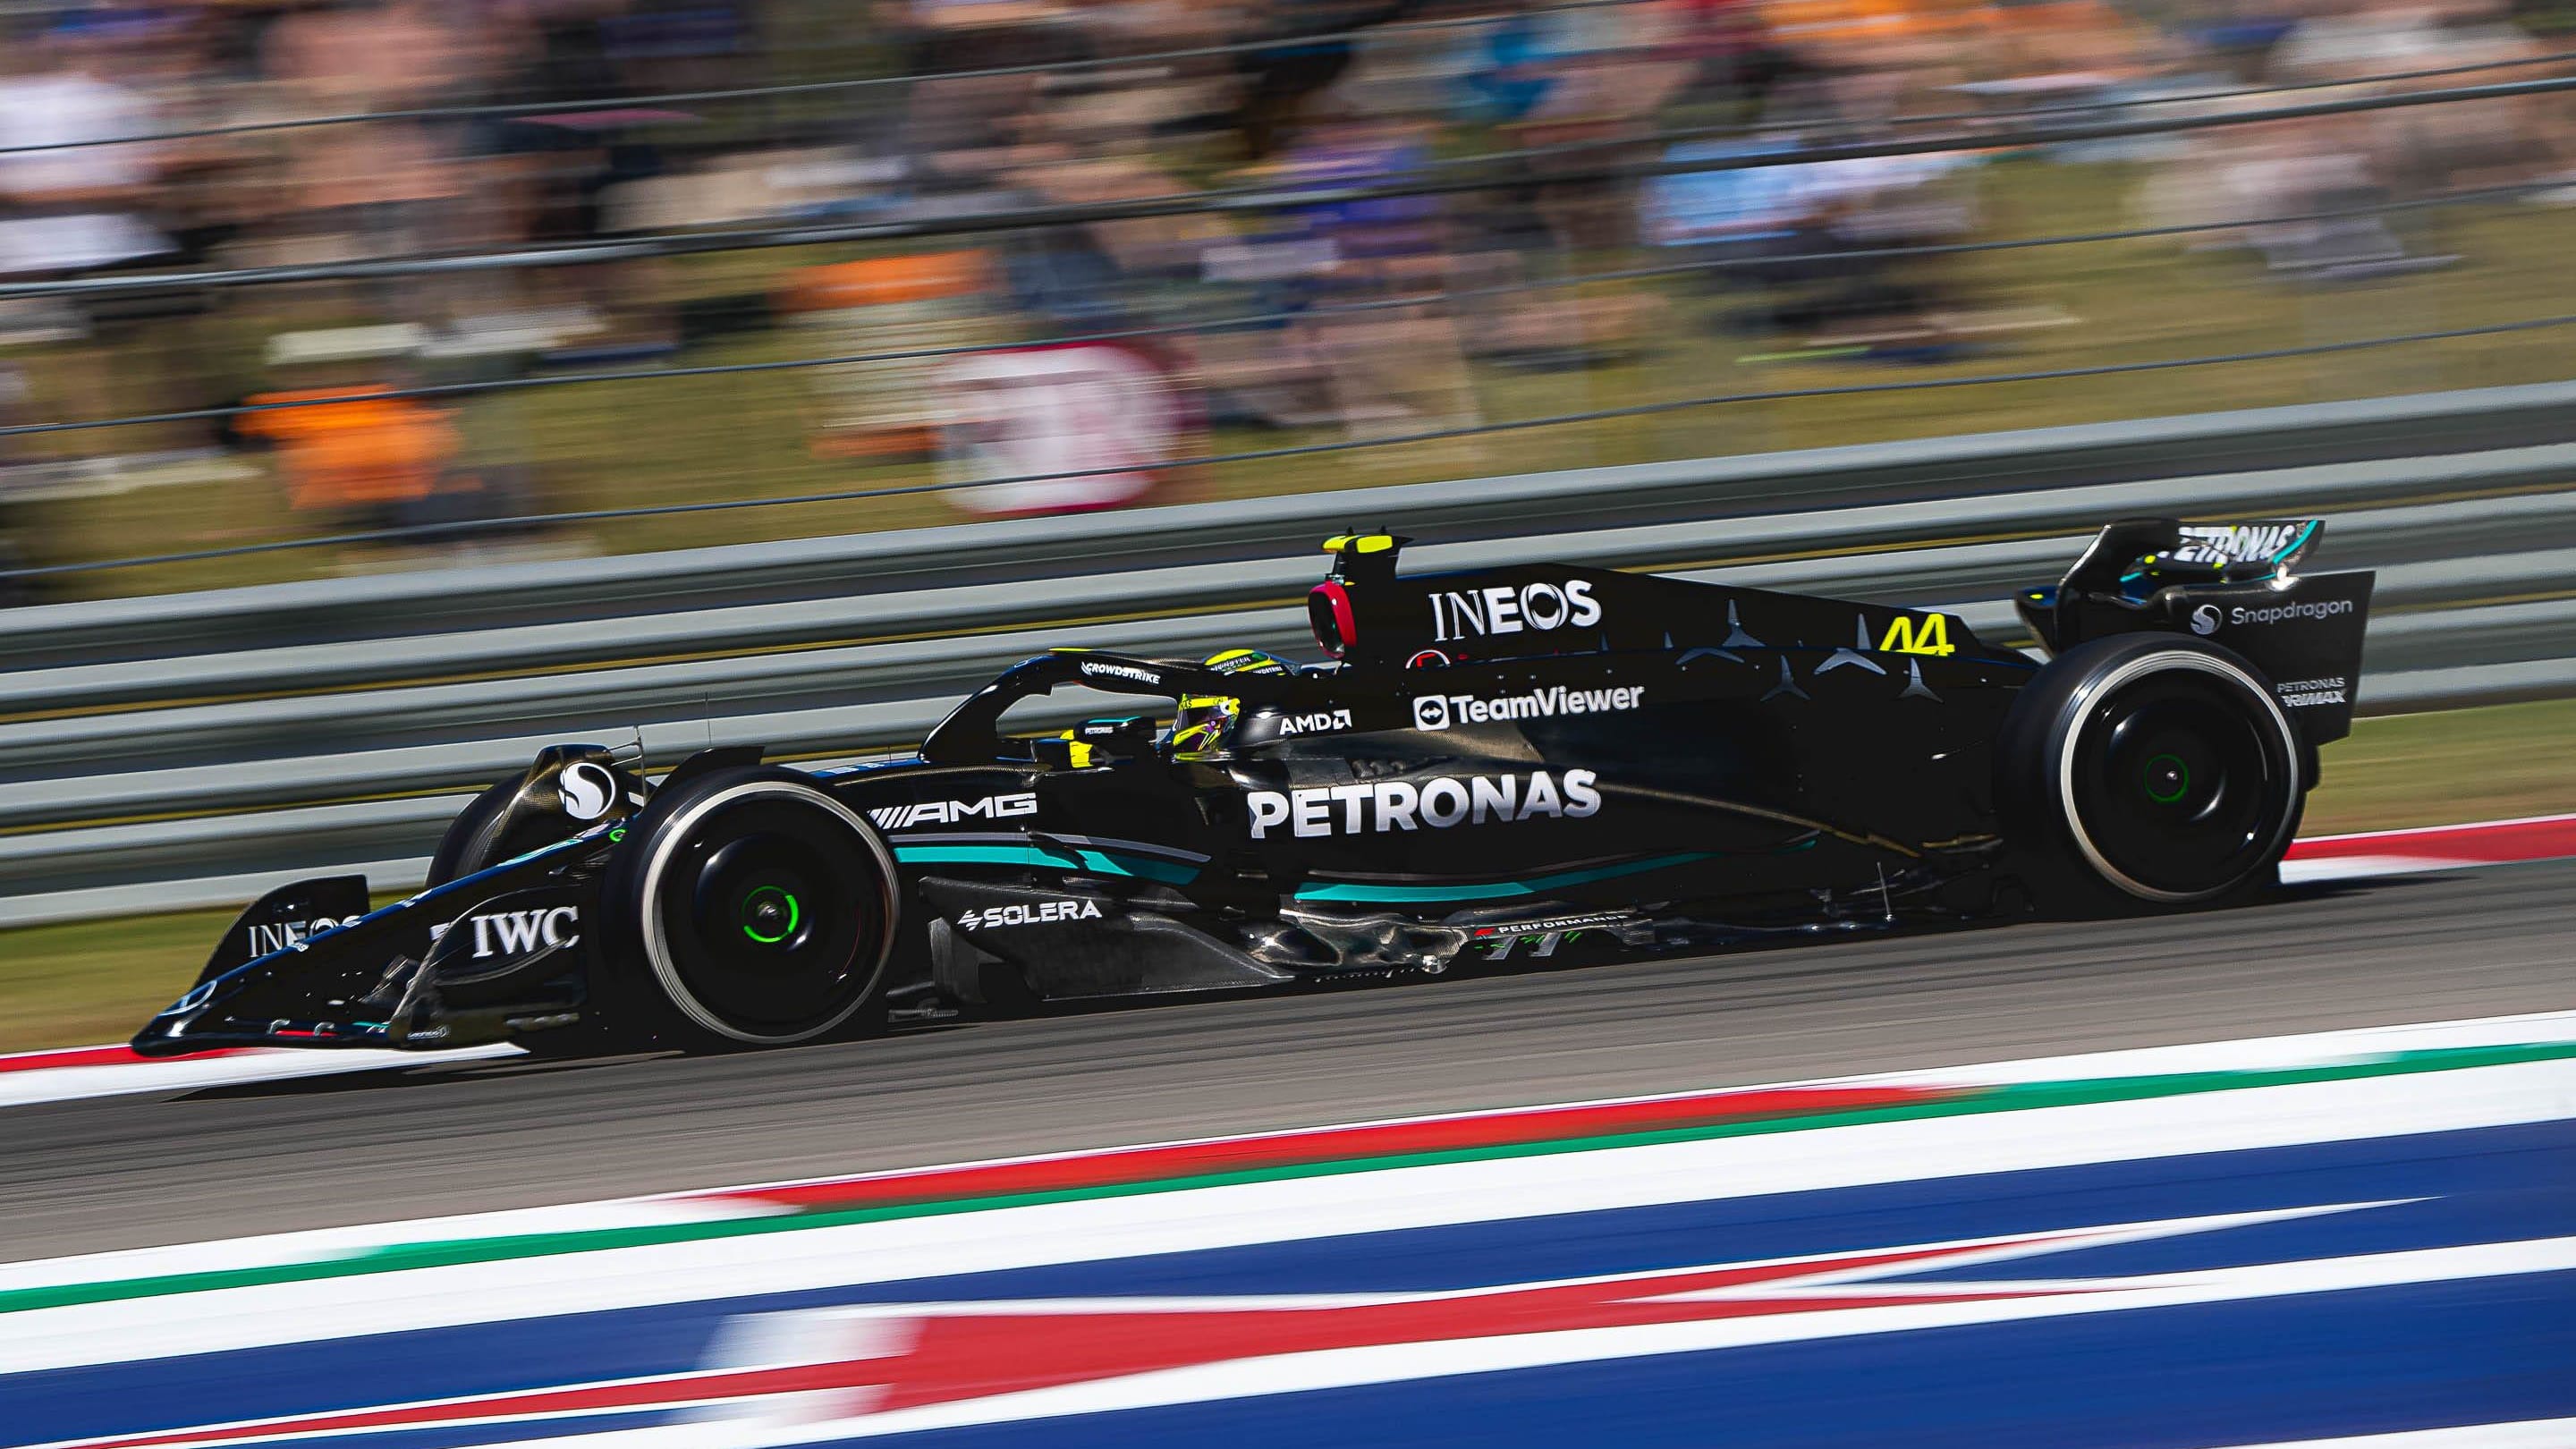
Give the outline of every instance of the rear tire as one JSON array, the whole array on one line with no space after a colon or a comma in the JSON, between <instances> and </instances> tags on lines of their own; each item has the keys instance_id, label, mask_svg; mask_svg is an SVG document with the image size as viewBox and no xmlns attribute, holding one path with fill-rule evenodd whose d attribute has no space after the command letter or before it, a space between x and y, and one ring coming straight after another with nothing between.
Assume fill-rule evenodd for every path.
<instances>
[{"instance_id":1,"label":"rear tire","mask_svg":"<svg viewBox=\"0 0 2576 1449\"><path fill-rule=\"evenodd\" d=\"M525 783L525 773L513 775L481 792L447 827L430 866L426 884L434 887L487 868L550 842L554 834L524 829L513 832L505 830L507 809Z\"/></svg>"},{"instance_id":2,"label":"rear tire","mask_svg":"<svg viewBox=\"0 0 2576 1449\"><path fill-rule=\"evenodd\" d=\"M767 766L714 769L657 798L633 826L602 881L602 920L610 933L592 986L603 1012L622 1038L706 1050L793 1045L870 1025L882 1018L885 971L900 920L893 858L877 833L855 813L799 773Z\"/></svg>"},{"instance_id":3,"label":"rear tire","mask_svg":"<svg viewBox=\"0 0 2576 1449\"><path fill-rule=\"evenodd\" d=\"M2089 641L2054 659L2016 700L2000 740L1998 792L2011 846L2043 909L2087 913L2202 907L2249 896L2277 884L2278 866L2297 828L2308 786L2304 749L2267 681L2241 658L2214 645L2166 634L2134 634Z\"/></svg>"}]
</instances>

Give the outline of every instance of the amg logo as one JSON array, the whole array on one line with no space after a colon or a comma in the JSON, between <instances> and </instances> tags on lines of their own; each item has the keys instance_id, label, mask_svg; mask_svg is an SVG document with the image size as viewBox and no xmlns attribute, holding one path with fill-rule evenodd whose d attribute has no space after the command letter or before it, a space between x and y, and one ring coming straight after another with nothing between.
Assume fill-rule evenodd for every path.
<instances>
[{"instance_id":1,"label":"amg logo","mask_svg":"<svg viewBox=\"0 0 2576 1449\"><path fill-rule=\"evenodd\" d=\"M1035 903L1006 905L980 910L971 910L956 919L958 928L969 931L1002 927L1097 918L1103 916L1098 903L1091 900L1051 900Z\"/></svg>"},{"instance_id":2,"label":"amg logo","mask_svg":"<svg viewBox=\"0 0 2576 1449\"><path fill-rule=\"evenodd\" d=\"M2295 540L2304 525L2299 520L2230 525L2185 525L2181 530L2182 540L2170 555L2178 562L2205 564L2271 561Z\"/></svg>"},{"instance_id":3,"label":"amg logo","mask_svg":"<svg viewBox=\"0 0 2576 1449\"><path fill-rule=\"evenodd\" d=\"M1551 631L1564 626L1589 627L1601 621L1603 609L1591 596L1591 580L1570 580L1561 586L1542 582L1517 588L1498 586L1462 592L1435 592L1429 596L1436 642L1533 630Z\"/></svg>"},{"instance_id":4,"label":"amg logo","mask_svg":"<svg viewBox=\"0 0 2576 1449\"><path fill-rule=\"evenodd\" d=\"M1539 816L1588 818L1601 808L1596 771L1577 769L1564 772L1562 790L1549 771L1532 772L1525 783L1516 775L1435 778L1421 784L1398 780L1247 793L1252 838L1265 839L1271 827L1287 823L1296 837L1312 837L1418 829L1421 824L1443 830L1469 820L1510 822Z\"/></svg>"},{"instance_id":5,"label":"amg logo","mask_svg":"<svg viewBox=\"0 0 2576 1449\"><path fill-rule=\"evenodd\" d=\"M483 960L497 954L514 955L534 951L540 944L551 951L575 944L581 939L577 931L580 916L575 906L561 906L549 908L492 912L469 917L475 940L474 958Z\"/></svg>"},{"instance_id":6,"label":"amg logo","mask_svg":"<svg viewBox=\"0 0 2576 1449\"><path fill-rule=\"evenodd\" d=\"M1279 734L1289 735L1346 730L1352 727L1352 717L1348 709L1285 716L1280 723Z\"/></svg>"},{"instance_id":7,"label":"amg logo","mask_svg":"<svg viewBox=\"0 0 2576 1449\"><path fill-rule=\"evenodd\" d=\"M868 812L870 819L882 830L902 830L930 824L945 825L969 819L997 819L1035 815L1037 808L1036 795L1030 791L993 796L971 801L932 801L872 808Z\"/></svg>"},{"instance_id":8,"label":"amg logo","mask_svg":"<svg viewBox=\"0 0 2576 1449\"><path fill-rule=\"evenodd\" d=\"M302 950L313 936L355 922L359 917L345 918L316 917L308 921L292 921L267 924L254 924L249 929L249 955L255 958L291 949Z\"/></svg>"}]
</instances>

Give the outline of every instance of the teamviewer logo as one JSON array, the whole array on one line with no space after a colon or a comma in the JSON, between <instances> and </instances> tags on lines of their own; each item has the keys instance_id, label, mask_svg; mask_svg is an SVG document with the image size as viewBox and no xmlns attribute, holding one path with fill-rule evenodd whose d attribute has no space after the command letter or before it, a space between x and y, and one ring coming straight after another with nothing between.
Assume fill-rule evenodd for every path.
<instances>
[{"instance_id":1,"label":"teamviewer logo","mask_svg":"<svg viewBox=\"0 0 2576 1449\"><path fill-rule=\"evenodd\" d=\"M1413 703L1413 722L1417 729L1433 731L1446 729L1452 723L1449 703L1445 695L1418 696Z\"/></svg>"}]
</instances>

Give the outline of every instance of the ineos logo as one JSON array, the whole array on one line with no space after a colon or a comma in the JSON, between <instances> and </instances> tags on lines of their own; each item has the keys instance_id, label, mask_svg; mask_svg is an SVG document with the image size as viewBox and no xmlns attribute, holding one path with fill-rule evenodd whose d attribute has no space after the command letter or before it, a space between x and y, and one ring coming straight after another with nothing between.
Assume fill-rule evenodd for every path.
<instances>
[{"instance_id":1,"label":"ineos logo","mask_svg":"<svg viewBox=\"0 0 2576 1449\"><path fill-rule=\"evenodd\" d=\"M255 924L249 927L249 955L255 958L291 949L303 950L311 937L356 921L358 916L343 918L319 917L306 921L289 921L270 924Z\"/></svg>"},{"instance_id":2,"label":"ineos logo","mask_svg":"<svg viewBox=\"0 0 2576 1449\"><path fill-rule=\"evenodd\" d=\"M579 943L577 906L560 906L546 909L503 911L476 915L470 918L474 933L476 959L486 959L498 954L514 955L534 950L541 944L550 951Z\"/></svg>"},{"instance_id":3,"label":"ineos logo","mask_svg":"<svg viewBox=\"0 0 2576 1449\"><path fill-rule=\"evenodd\" d=\"M1558 585L1540 581L1519 587L1497 586L1462 592L1438 592L1430 595L1436 642L1533 630L1547 632L1563 626L1590 627L1602 619L1602 607L1591 596L1592 581L1577 579Z\"/></svg>"},{"instance_id":4,"label":"ineos logo","mask_svg":"<svg viewBox=\"0 0 2576 1449\"><path fill-rule=\"evenodd\" d=\"M557 789L564 812L577 820L588 821L598 819L608 811L616 796L615 779L605 767L594 762L582 761L567 766L557 777Z\"/></svg>"}]
</instances>

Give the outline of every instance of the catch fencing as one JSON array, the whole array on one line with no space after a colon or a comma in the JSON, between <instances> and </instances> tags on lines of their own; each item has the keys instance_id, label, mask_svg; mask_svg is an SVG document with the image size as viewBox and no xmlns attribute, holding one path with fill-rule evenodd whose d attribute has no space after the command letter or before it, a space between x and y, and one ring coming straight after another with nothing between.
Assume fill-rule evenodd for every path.
<instances>
[{"instance_id":1,"label":"catch fencing","mask_svg":"<svg viewBox=\"0 0 2576 1449\"><path fill-rule=\"evenodd\" d=\"M2381 570L2360 696L2365 712L2576 694L2576 383L2015 433L1198 504L1106 514L36 607L11 614L13 670L0 686L0 924L228 903L295 874L363 867L380 887L416 883L442 826L470 793L557 739L636 743L655 767L711 744L764 744L779 759L832 760L903 748L996 670L1055 643L1178 656L1241 643L1308 653L1301 596L1322 571L1313 540L1358 523L1418 535L1407 565L1426 570L1550 559L1957 610L1990 638L2022 638L2005 597L2061 573L2086 535L2113 517L2317 514L2330 519L2316 566ZM1098 696L1049 700L1031 728L1105 706Z\"/></svg>"}]
</instances>

